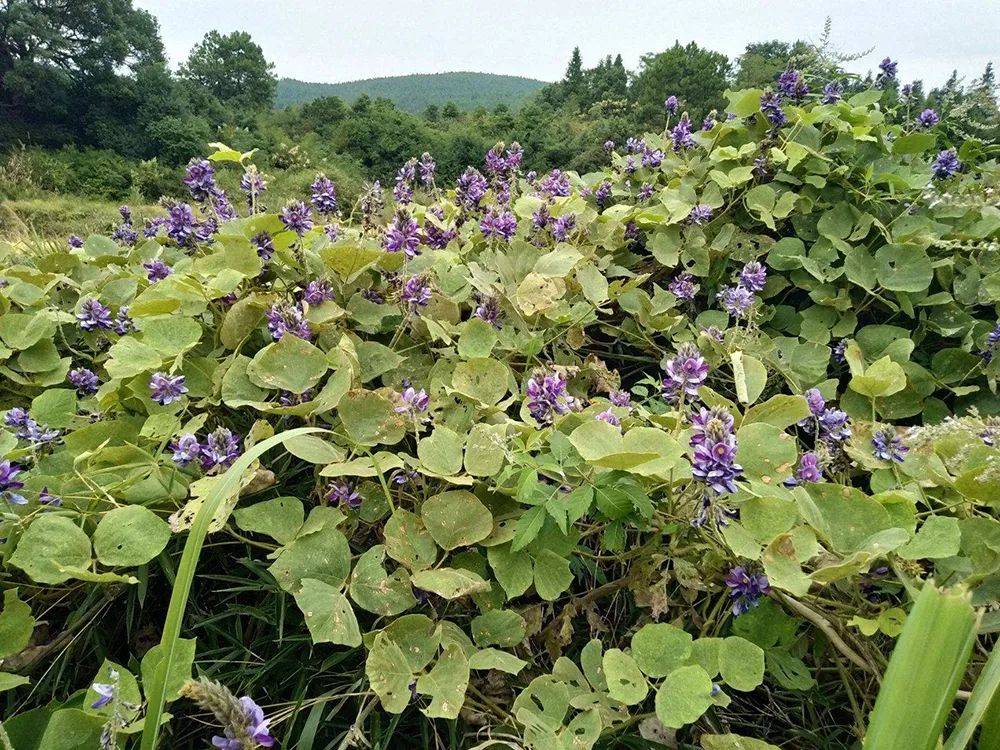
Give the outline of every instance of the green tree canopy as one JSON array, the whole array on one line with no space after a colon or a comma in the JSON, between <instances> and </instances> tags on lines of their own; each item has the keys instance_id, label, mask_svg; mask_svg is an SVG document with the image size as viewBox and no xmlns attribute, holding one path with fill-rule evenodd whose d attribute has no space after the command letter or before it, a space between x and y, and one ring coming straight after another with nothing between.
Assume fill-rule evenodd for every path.
<instances>
[{"instance_id":1,"label":"green tree canopy","mask_svg":"<svg viewBox=\"0 0 1000 750\"><path fill-rule=\"evenodd\" d=\"M266 59L260 46L256 44L248 33L239 31L224 35L214 30L207 33L193 49L181 69L182 77L198 84L213 94L219 101L228 106L259 110L267 109L273 101L276 88L276 79L273 73L274 66Z\"/></svg>"},{"instance_id":2,"label":"green tree canopy","mask_svg":"<svg viewBox=\"0 0 1000 750\"><path fill-rule=\"evenodd\" d=\"M727 57L720 53L701 48L694 41L683 47L678 41L664 52L647 54L642 57L640 68L632 86L632 96L639 106L639 118L642 123L651 124L662 120L664 100L670 95L676 95L684 108L691 114L692 118L699 119L713 108L721 108L724 104L723 94L727 87L731 66Z\"/></svg>"}]
</instances>

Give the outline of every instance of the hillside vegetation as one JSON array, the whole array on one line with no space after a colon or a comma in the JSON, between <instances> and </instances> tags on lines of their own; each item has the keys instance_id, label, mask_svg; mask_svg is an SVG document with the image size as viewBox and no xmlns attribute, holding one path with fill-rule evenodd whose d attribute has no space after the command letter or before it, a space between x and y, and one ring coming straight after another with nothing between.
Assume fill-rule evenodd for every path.
<instances>
[{"instance_id":1,"label":"hillside vegetation","mask_svg":"<svg viewBox=\"0 0 1000 750\"><path fill-rule=\"evenodd\" d=\"M481 107L492 108L501 104L512 108L521 104L532 94L546 85L544 81L523 77L475 72L448 72L432 74L417 74L376 78L340 83L305 82L289 78L278 79L275 107L280 108L309 102L322 97L336 96L351 103L364 94L372 98L387 98L402 110L413 113L421 113L430 105L442 106L450 102L462 110L471 110Z\"/></svg>"}]
</instances>

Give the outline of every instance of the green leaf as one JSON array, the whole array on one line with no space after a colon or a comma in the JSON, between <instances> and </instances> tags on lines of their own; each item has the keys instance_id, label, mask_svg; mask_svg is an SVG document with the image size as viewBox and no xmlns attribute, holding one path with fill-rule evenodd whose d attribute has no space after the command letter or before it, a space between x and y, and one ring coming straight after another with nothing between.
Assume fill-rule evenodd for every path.
<instances>
[{"instance_id":1,"label":"green leaf","mask_svg":"<svg viewBox=\"0 0 1000 750\"><path fill-rule=\"evenodd\" d=\"M712 679L700 666L690 665L681 667L671 672L658 689L655 700L656 717L667 727L677 729L698 720L712 704Z\"/></svg>"},{"instance_id":2,"label":"green leaf","mask_svg":"<svg viewBox=\"0 0 1000 750\"><path fill-rule=\"evenodd\" d=\"M422 712L432 718L456 719L462 707L470 676L470 668L468 659L459 646L453 643L447 645L431 670L417 679L416 688L417 692L431 697L431 702Z\"/></svg>"},{"instance_id":3,"label":"green leaf","mask_svg":"<svg viewBox=\"0 0 1000 750\"><path fill-rule=\"evenodd\" d=\"M327 464L344 460L345 455L343 449L315 435L304 435L286 442L285 447L291 454L303 460L316 464Z\"/></svg>"},{"instance_id":4,"label":"green leaf","mask_svg":"<svg viewBox=\"0 0 1000 750\"><path fill-rule=\"evenodd\" d=\"M104 364L110 378L123 379L160 369L163 359L162 355L155 349L130 336L126 336L118 340L108 351L108 359Z\"/></svg>"},{"instance_id":5,"label":"green leaf","mask_svg":"<svg viewBox=\"0 0 1000 750\"><path fill-rule=\"evenodd\" d=\"M304 511L302 502L298 498L285 496L261 502L245 508L237 508L232 515L238 528L248 532L268 535L280 544L285 545L291 542L304 521Z\"/></svg>"},{"instance_id":6,"label":"green leaf","mask_svg":"<svg viewBox=\"0 0 1000 750\"><path fill-rule=\"evenodd\" d=\"M425 501L421 508L421 514L424 524L434 541L442 548L449 551L459 547L472 545L486 538L493 531L493 516L477 497L470 492L463 490L441 492Z\"/></svg>"},{"instance_id":7,"label":"green leaf","mask_svg":"<svg viewBox=\"0 0 1000 750\"><path fill-rule=\"evenodd\" d=\"M18 591L15 587L4 591L3 596L3 608L0 612L0 659L20 652L29 644L35 622L30 606L18 598Z\"/></svg>"},{"instance_id":8,"label":"green leaf","mask_svg":"<svg viewBox=\"0 0 1000 750\"><path fill-rule=\"evenodd\" d=\"M478 651L471 656L469 660L470 670L486 670L495 669L513 675L519 674L528 663L504 651L492 648L486 648Z\"/></svg>"},{"instance_id":9,"label":"green leaf","mask_svg":"<svg viewBox=\"0 0 1000 750\"><path fill-rule=\"evenodd\" d=\"M568 560L549 549L543 549L536 557L534 561L533 578L536 591L541 598L547 601L554 601L564 592L568 589L573 579Z\"/></svg>"},{"instance_id":10,"label":"green leaf","mask_svg":"<svg viewBox=\"0 0 1000 750\"><path fill-rule=\"evenodd\" d=\"M472 317L463 324L457 343L458 354L462 357L468 359L488 357L499 339L495 327L477 317Z\"/></svg>"},{"instance_id":11,"label":"green leaf","mask_svg":"<svg viewBox=\"0 0 1000 750\"><path fill-rule=\"evenodd\" d=\"M72 567L87 568L91 561L91 543L86 534L68 518L49 514L36 518L28 527L9 560L10 564L22 570L36 582L51 585L62 583L72 578L62 569Z\"/></svg>"},{"instance_id":12,"label":"green leaf","mask_svg":"<svg viewBox=\"0 0 1000 750\"><path fill-rule=\"evenodd\" d=\"M350 391L342 397L337 409L349 438L357 444L363 446L371 446L381 443L388 445L398 442L405 433L405 423L401 415L395 412L395 407L385 394L369 391Z\"/></svg>"},{"instance_id":13,"label":"green leaf","mask_svg":"<svg viewBox=\"0 0 1000 750\"><path fill-rule=\"evenodd\" d=\"M247 373L251 381L264 388L285 390L295 394L300 394L316 385L329 368L329 363L324 353L310 343L294 335L287 334L277 342L270 344L259 351L248 366Z\"/></svg>"},{"instance_id":14,"label":"green leaf","mask_svg":"<svg viewBox=\"0 0 1000 750\"><path fill-rule=\"evenodd\" d=\"M346 598L337 588L322 581L310 578L306 578L301 581L301 587L295 594L296 603L302 611L311 636L314 643L330 643L355 647L361 645L361 634L354 612Z\"/></svg>"},{"instance_id":15,"label":"green leaf","mask_svg":"<svg viewBox=\"0 0 1000 750\"><path fill-rule=\"evenodd\" d=\"M30 412L31 416L39 422L50 427L59 428L69 427L73 423L77 409L77 395L75 391L66 389L48 389L34 398L31 403Z\"/></svg>"},{"instance_id":16,"label":"green leaf","mask_svg":"<svg viewBox=\"0 0 1000 750\"><path fill-rule=\"evenodd\" d=\"M372 689L379 697L382 706L386 711L396 714L401 713L409 703L411 696L409 687L412 675L405 652L383 632L376 635L369 652L365 667L365 671Z\"/></svg>"},{"instance_id":17,"label":"green leaf","mask_svg":"<svg viewBox=\"0 0 1000 750\"><path fill-rule=\"evenodd\" d=\"M26 677L5 672L0 672L0 693L5 692L30 683L30 679Z\"/></svg>"},{"instance_id":18,"label":"green leaf","mask_svg":"<svg viewBox=\"0 0 1000 750\"><path fill-rule=\"evenodd\" d=\"M749 478L759 478L766 483L775 484L792 474L799 456L795 439L781 429L764 422L754 422L740 427L736 434L738 444L737 461L743 467L745 475Z\"/></svg>"},{"instance_id":19,"label":"green leaf","mask_svg":"<svg viewBox=\"0 0 1000 750\"><path fill-rule=\"evenodd\" d=\"M760 740L733 734L719 735L706 735L701 736L700 741L704 750L781 750L776 746Z\"/></svg>"},{"instance_id":20,"label":"green leaf","mask_svg":"<svg viewBox=\"0 0 1000 750\"><path fill-rule=\"evenodd\" d=\"M114 567L136 566L144 564L160 554L169 540L171 533L169 525L142 505L131 505L111 510L102 517L93 535L94 549L98 560L103 564Z\"/></svg>"},{"instance_id":21,"label":"green leaf","mask_svg":"<svg viewBox=\"0 0 1000 750\"><path fill-rule=\"evenodd\" d=\"M41 733L41 738L38 745L39 750L91 750L98 748L106 717L92 715L78 709L62 708L54 712Z\"/></svg>"},{"instance_id":22,"label":"green leaf","mask_svg":"<svg viewBox=\"0 0 1000 750\"><path fill-rule=\"evenodd\" d=\"M495 475L500 471L506 459L507 445L506 435L507 429L507 424L490 424L478 423L473 426L466 440L464 463L465 469L468 474L478 477L486 477Z\"/></svg>"},{"instance_id":23,"label":"green leaf","mask_svg":"<svg viewBox=\"0 0 1000 750\"><path fill-rule=\"evenodd\" d=\"M946 516L929 516L920 528L914 538L896 550L896 554L905 559L911 560L947 558L959 554L961 534L957 518Z\"/></svg>"},{"instance_id":24,"label":"green leaf","mask_svg":"<svg viewBox=\"0 0 1000 750\"><path fill-rule=\"evenodd\" d=\"M432 570L426 570L415 572L412 576L412 584L418 588L432 592L446 599L450 600L471 594L490 590L490 584L482 579L479 575L469 570L453 568L440 568Z\"/></svg>"},{"instance_id":25,"label":"green leaf","mask_svg":"<svg viewBox=\"0 0 1000 750\"><path fill-rule=\"evenodd\" d=\"M202 330L198 322L190 318L174 316L160 318L146 318L142 320L142 343L153 348L165 357L173 357L195 346L201 338Z\"/></svg>"},{"instance_id":26,"label":"green leaf","mask_svg":"<svg viewBox=\"0 0 1000 750\"><path fill-rule=\"evenodd\" d=\"M485 358L476 358L463 362L459 362L455 367L452 384L457 392L488 406L492 406L498 403L508 391L508 370L503 364L493 359Z\"/></svg>"},{"instance_id":27,"label":"green leaf","mask_svg":"<svg viewBox=\"0 0 1000 750\"><path fill-rule=\"evenodd\" d=\"M334 588L340 588L346 582L350 569L350 551L348 543L344 535L329 522L308 533L303 533L282 549L274 562L268 569L283 589L294 594L300 587L303 579L310 578L323 582Z\"/></svg>"},{"instance_id":28,"label":"green leaf","mask_svg":"<svg viewBox=\"0 0 1000 750\"><path fill-rule=\"evenodd\" d=\"M166 701L172 701L177 699L184 684L190 678L196 651L196 638L189 639L179 638L176 645L170 673L165 681L164 693ZM143 685L151 685L154 679L163 679L158 674L163 662L163 649L162 644L156 644L142 657L140 671L142 678Z\"/></svg>"},{"instance_id":29,"label":"green leaf","mask_svg":"<svg viewBox=\"0 0 1000 750\"><path fill-rule=\"evenodd\" d=\"M453 476L462 470L463 461L464 437L444 426L438 425L428 437L420 439L417 445L417 455L423 467L431 473L440 476Z\"/></svg>"},{"instance_id":30,"label":"green leaf","mask_svg":"<svg viewBox=\"0 0 1000 750\"><path fill-rule=\"evenodd\" d=\"M609 693L612 698L628 705L635 705L644 700L648 692L648 686L645 678L633 658L619 649L610 649L603 654L603 670L607 683Z\"/></svg>"},{"instance_id":31,"label":"green leaf","mask_svg":"<svg viewBox=\"0 0 1000 750\"><path fill-rule=\"evenodd\" d=\"M510 600L524 594L533 583L533 570L531 560L527 554L520 552L512 552L509 543L501 546L490 547L487 551L487 556L495 578Z\"/></svg>"},{"instance_id":32,"label":"green leaf","mask_svg":"<svg viewBox=\"0 0 1000 750\"><path fill-rule=\"evenodd\" d=\"M738 351L732 353L731 358L738 400L745 404L751 404L761 395L767 383L768 375L766 367L756 358Z\"/></svg>"},{"instance_id":33,"label":"green leaf","mask_svg":"<svg viewBox=\"0 0 1000 750\"><path fill-rule=\"evenodd\" d=\"M645 625L633 635L631 642L632 655L641 670L649 677L665 677L687 661L691 655L693 639L688 632L667 623L655 623Z\"/></svg>"},{"instance_id":34,"label":"green leaf","mask_svg":"<svg viewBox=\"0 0 1000 750\"><path fill-rule=\"evenodd\" d=\"M906 374L902 367L885 355L867 368L863 374L854 375L850 382L850 388L854 391L870 398L885 397L901 391L906 387Z\"/></svg>"},{"instance_id":35,"label":"green leaf","mask_svg":"<svg viewBox=\"0 0 1000 750\"><path fill-rule=\"evenodd\" d=\"M738 636L731 636L724 639L721 643L719 657L719 670L723 679L729 687L744 692L753 690L763 682L765 662L763 649L751 642Z\"/></svg>"},{"instance_id":36,"label":"green leaf","mask_svg":"<svg viewBox=\"0 0 1000 750\"><path fill-rule=\"evenodd\" d=\"M927 132L913 132L899 137L893 143L892 150L894 154L917 154L925 152L933 148L936 142L936 134Z\"/></svg>"},{"instance_id":37,"label":"green leaf","mask_svg":"<svg viewBox=\"0 0 1000 750\"><path fill-rule=\"evenodd\" d=\"M479 647L494 646L512 648L524 640L526 633L526 624L524 618L515 612L510 610L497 609L488 611L474 618L471 623L472 634L475 642Z\"/></svg>"},{"instance_id":38,"label":"green leaf","mask_svg":"<svg viewBox=\"0 0 1000 750\"><path fill-rule=\"evenodd\" d=\"M386 523L383 533L386 551L389 557L404 565L412 571L420 570L431 567L437 559L437 547L420 517L402 508L397 508Z\"/></svg>"},{"instance_id":39,"label":"green leaf","mask_svg":"<svg viewBox=\"0 0 1000 750\"><path fill-rule=\"evenodd\" d=\"M351 578L350 587L351 598L360 608L378 615L389 617L398 615L417 604L413 594L409 576L404 568L399 568L390 575L384 570L385 550L384 545L374 545L361 555L356 564Z\"/></svg>"},{"instance_id":40,"label":"green leaf","mask_svg":"<svg viewBox=\"0 0 1000 750\"><path fill-rule=\"evenodd\" d=\"M757 422L766 423L783 430L800 421L809 417L811 413L804 396L780 394L773 397L762 403L748 409L742 421L744 425Z\"/></svg>"}]
</instances>

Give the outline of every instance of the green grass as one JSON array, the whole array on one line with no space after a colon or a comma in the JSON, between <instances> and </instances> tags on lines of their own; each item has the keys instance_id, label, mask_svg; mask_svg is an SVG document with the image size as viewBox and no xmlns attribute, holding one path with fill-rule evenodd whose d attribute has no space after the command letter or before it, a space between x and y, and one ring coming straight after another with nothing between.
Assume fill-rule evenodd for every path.
<instances>
[{"instance_id":1,"label":"green grass","mask_svg":"<svg viewBox=\"0 0 1000 750\"><path fill-rule=\"evenodd\" d=\"M47 194L38 197L0 201L0 237L6 240L63 239L72 234L84 236L94 233L106 234L119 222L118 203L82 198L78 196ZM146 218L162 211L157 205L131 205L138 224Z\"/></svg>"}]
</instances>

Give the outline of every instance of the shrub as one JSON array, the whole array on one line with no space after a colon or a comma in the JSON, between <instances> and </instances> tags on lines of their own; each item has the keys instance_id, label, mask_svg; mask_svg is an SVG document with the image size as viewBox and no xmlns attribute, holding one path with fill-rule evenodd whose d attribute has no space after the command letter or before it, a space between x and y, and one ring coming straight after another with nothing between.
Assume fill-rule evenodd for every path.
<instances>
[{"instance_id":1,"label":"shrub","mask_svg":"<svg viewBox=\"0 0 1000 750\"><path fill-rule=\"evenodd\" d=\"M176 747L205 732L185 715L196 706L214 713L230 743L333 746L362 733L374 746L441 746L433 737L450 733L450 747L489 746L489 740L540 750L641 745L640 735L712 748L851 745L914 593L935 579L958 589L956 607L993 600L1000 557L996 470L1000 213L994 203L998 165L938 149L935 130L887 124L878 88L851 96L811 95L782 75L782 95L756 90L729 93L727 113L701 130L674 114L664 130L607 147L606 170L525 175L519 146L497 146L452 189L431 178L428 161L404 163L390 196L372 187L352 203L317 178L308 203L274 204L265 191L249 203L222 188L214 167L236 164L260 188L250 156L224 147L185 174L192 199L143 226L126 211L111 237L91 236L79 247L9 264L1 321L7 404L0 483L8 505L3 522L8 670L35 674L31 693L11 674L19 714L5 722L14 746L44 747L72 724L80 744L125 741L145 710L144 749L158 730ZM76 649L23 656L32 635L56 642L69 633ZM988 644L982 636L965 681L981 670ZM162 698L175 718L160 731Z\"/></svg>"}]
</instances>

